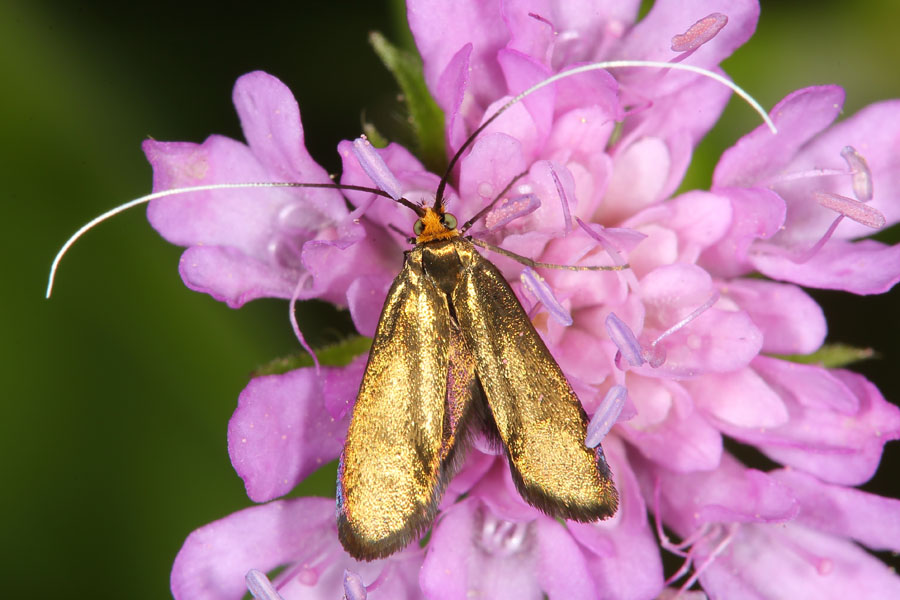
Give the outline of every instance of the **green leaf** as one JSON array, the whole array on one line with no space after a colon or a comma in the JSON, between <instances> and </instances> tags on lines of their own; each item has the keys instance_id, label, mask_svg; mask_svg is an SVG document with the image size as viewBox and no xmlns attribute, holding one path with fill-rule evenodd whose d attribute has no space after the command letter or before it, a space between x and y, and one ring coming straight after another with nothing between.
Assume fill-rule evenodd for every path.
<instances>
[{"instance_id":1,"label":"green leaf","mask_svg":"<svg viewBox=\"0 0 900 600\"><path fill-rule=\"evenodd\" d=\"M394 46L380 32L372 32L368 40L385 66L392 74L400 87L409 113L410 123L418 145L417 152L427 168L435 172L442 172L446 166L443 131L444 127L444 115L428 91L424 78L421 60L417 55Z\"/></svg>"},{"instance_id":2,"label":"green leaf","mask_svg":"<svg viewBox=\"0 0 900 600\"><path fill-rule=\"evenodd\" d=\"M814 353L806 355L773 355L777 358L801 364L817 364L829 368L840 368L856 362L873 358L877 356L872 348L859 348L842 344L826 344Z\"/></svg>"},{"instance_id":3,"label":"green leaf","mask_svg":"<svg viewBox=\"0 0 900 600\"><path fill-rule=\"evenodd\" d=\"M369 351L372 339L364 336L353 336L333 345L316 350L316 354L321 364L325 366L344 366L348 364L356 357ZM304 352L293 355L276 359L260 367L253 373L254 377L266 375L283 374L289 371L305 367L312 367L314 363L310 355Z\"/></svg>"}]
</instances>

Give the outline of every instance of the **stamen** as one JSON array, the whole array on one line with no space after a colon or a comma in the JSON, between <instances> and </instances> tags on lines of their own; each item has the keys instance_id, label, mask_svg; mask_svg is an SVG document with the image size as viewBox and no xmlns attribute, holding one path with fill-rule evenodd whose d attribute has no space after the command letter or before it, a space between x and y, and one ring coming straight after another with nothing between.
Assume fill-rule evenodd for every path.
<instances>
[{"instance_id":1,"label":"stamen","mask_svg":"<svg viewBox=\"0 0 900 600\"><path fill-rule=\"evenodd\" d=\"M675 52L692 52L715 37L720 30L727 24L728 18L726 15L719 13L713 13L695 22L684 33L673 36L671 42L671 50Z\"/></svg>"},{"instance_id":2,"label":"stamen","mask_svg":"<svg viewBox=\"0 0 900 600\"><path fill-rule=\"evenodd\" d=\"M560 304L547 284L545 280L529 267L525 267L520 276L520 280L525 290L536 299L539 303L543 304L554 319L563 325L569 327L573 322L571 315L567 309Z\"/></svg>"},{"instance_id":3,"label":"stamen","mask_svg":"<svg viewBox=\"0 0 900 600\"><path fill-rule=\"evenodd\" d=\"M624 370L621 365L621 359L624 358L632 367L637 367L643 364L642 349L633 332L621 319L611 312L605 322L606 329L611 341L615 344L618 349L615 358L616 365L619 369Z\"/></svg>"},{"instance_id":4,"label":"stamen","mask_svg":"<svg viewBox=\"0 0 900 600\"><path fill-rule=\"evenodd\" d=\"M489 553L497 556L504 557L517 553L527 544L529 523L515 523L499 519L483 509L482 514L483 521L480 542L483 549Z\"/></svg>"},{"instance_id":5,"label":"stamen","mask_svg":"<svg viewBox=\"0 0 900 600\"><path fill-rule=\"evenodd\" d=\"M711 297L702 305L657 337L651 344L651 348L655 347L659 342L682 328L695 319L717 302L720 296L719 292L715 291Z\"/></svg>"},{"instance_id":6,"label":"stamen","mask_svg":"<svg viewBox=\"0 0 900 600\"><path fill-rule=\"evenodd\" d=\"M499 228L518 218L525 216L535 211L540 207L541 203L536 194L525 194L505 199L485 217L485 229L490 230Z\"/></svg>"},{"instance_id":7,"label":"stamen","mask_svg":"<svg viewBox=\"0 0 900 600\"><path fill-rule=\"evenodd\" d=\"M301 346L311 357L314 363L317 377L321 374L321 368L317 356L305 339L299 327L296 317L295 307L301 292L309 279L309 274L304 274L298 281L292 294L289 305L289 318L293 331Z\"/></svg>"},{"instance_id":8,"label":"stamen","mask_svg":"<svg viewBox=\"0 0 900 600\"><path fill-rule=\"evenodd\" d=\"M664 347L659 345L662 340L684 327L716 303L721 295L716 290L711 297L702 305L661 334L647 347L641 345L634 334L626 324L613 313L606 318L606 329L611 340L617 346L618 350L614 360L618 369L624 370L621 361L623 357L633 367L641 366L645 362L652 368L657 368L666 362L666 351Z\"/></svg>"},{"instance_id":9,"label":"stamen","mask_svg":"<svg viewBox=\"0 0 900 600\"><path fill-rule=\"evenodd\" d=\"M285 600L277 591L266 575L260 571L252 568L245 576L248 590L256 600Z\"/></svg>"},{"instance_id":10,"label":"stamen","mask_svg":"<svg viewBox=\"0 0 900 600\"><path fill-rule=\"evenodd\" d=\"M633 230L623 229L607 229L600 225L590 225L583 222L579 217L575 217L577 224L591 237L600 243L606 252L617 266L621 266L627 263L622 253L624 246L623 242L630 238L630 241L637 242L647 237L646 235ZM624 238L616 241L616 237Z\"/></svg>"},{"instance_id":11,"label":"stamen","mask_svg":"<svg viewBox=\"0 0 900 600\"><path fill-rule=\"evenodd\" d=\"M883 214L879 211L859 201L843 196L826 192L817 192L813 194L815 198L823 207L828 208L863 225L876 229L884 227L886 220Z\"/></svg>"},{"instance_id":12,"label":"stamen","mask_svg":"<svg viewBox=\"0 0 900 600\"><path fill-rule=\"evenodd\" d=\"M622 385L616 384L609 389L597 410L590 420L587 430L585 445L590 448L594 448L598 446L616 422L624 405L627 395L627 389Z\"/></svg>"},{"instance_id":13,"label":"stamen","mask_svg":"<svg viewBox=\"0 0 900 600\"><path fill-rule=\"evenodd\" d=\"M345 569L343 575L344 600L366 600L367 596L367 591L366 587L363 583L360 575L352 571Z\"/></svg>"},{"instance_id":14,"label":"stamen","mask_svg":"<svg viewBox=\"0 0 900 600\"><path fill-rule=\"evenodd\" d=\"M865 159L862 155L858 153L854 147L847 145L841 151L841 155L847 163L853 178L852 188L857 199L862 202L867 202L871 200L873 196L873 188L871 172Z\"/></svg>"},{"instance_id":15,"label":"stamen","mask_svg":"<svg viewBox=\"0 0 900 600\"><path fill-rule=\"evenodd\" d=\"M393 199L399 201L402 195L401 185L389 168L365 136L361 136L352 142L352 150L363 170L377 187L387 193Z\"/></svg>"},{"instance_id":16,"label":"stamen","mask_svg":"<svg viewBox=\"0 0 900 600\"><path fill-rule=\"evenodd\" d=\"M724 552L734 539L740 526L738 523L732 523L727 526L725 535L723 538L701 564L696 567L691 577L681 586L680 590L684 591L692 587L699 578L703 571L711 565Z\"/></svg>"},{"instance_id":17,"label":"stamen","mask_svg":"<svg viewBox=\"0 0 900 600\"><path fill-rule=\"evenodd\" d=\"M564 188L555 169L551 163L549 168L551 176L555 184L558 196L562 205L564 224L564 230L566 234L571 233L571 214L567 197Z\"/></svg>"}]
</instances>

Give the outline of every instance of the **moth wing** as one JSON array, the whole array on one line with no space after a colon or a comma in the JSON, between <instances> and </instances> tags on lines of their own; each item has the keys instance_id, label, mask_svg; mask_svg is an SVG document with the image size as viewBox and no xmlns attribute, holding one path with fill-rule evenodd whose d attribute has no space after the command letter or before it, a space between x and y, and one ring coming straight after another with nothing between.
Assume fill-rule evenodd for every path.
<instances>
[{"instance_id":1,"label":"moth wing","mask_svg":"<svg viewBox=\"0 0 900 600\"><path fill-rule=\"evenodd\" d=\"M617 508L617 495L601 448L591 449L585 446L587 416L574 392L525 313L506 280L494 265L479 255L470 243L460 240L456 246L463 266L459 282L453 293L451 302L468 346L474 357L477 375L483 389L491 416L507 453L514 480L523 498L551 516L582 521L592 521L612 515Z\"/></svg>"},{"instance_id":2,"label":"moth wing","mask_svg":"<svg viewBox=\"0 0 900 600\"><path fill-rule=\"evenodd\" d=\"M340 539L345 549L355 557L368 560L389 555L403 547L432 521L443 486L441 471L446 452L443 443L450 340L450 317L446 298L423 272L420 249L414 249L407 254L405 266L393 283L384 306L352 417L340 463L338 477L338 526Z\"/></svg>"}]
</instances>

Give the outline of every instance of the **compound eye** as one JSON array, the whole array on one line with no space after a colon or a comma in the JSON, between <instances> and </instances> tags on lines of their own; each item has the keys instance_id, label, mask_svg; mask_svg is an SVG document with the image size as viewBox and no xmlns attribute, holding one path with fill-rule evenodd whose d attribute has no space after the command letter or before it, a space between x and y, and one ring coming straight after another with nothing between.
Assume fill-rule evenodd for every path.
<instances>
[{"instance_id":1,"label":"compound eye","mask_svg":"<svg viewBox=\"0 0 900 600\"><path fill-rule=\"evenodd\" d=\"M424 224L421 219L417 219L414 224L413 231L416 236L421 236L424 230Z\"/></svg>"},{"instance_id":2,"label":"compound eye","mask_svg":"<svg viewBox=\"0 0 900 600\"><path fill-rule=\"evenodd\" d=\"M441 219L442 223L447 229L452 230L457 227L457 220L455 216L449 213L444 213Z\"/></svg>"}]
</instances>

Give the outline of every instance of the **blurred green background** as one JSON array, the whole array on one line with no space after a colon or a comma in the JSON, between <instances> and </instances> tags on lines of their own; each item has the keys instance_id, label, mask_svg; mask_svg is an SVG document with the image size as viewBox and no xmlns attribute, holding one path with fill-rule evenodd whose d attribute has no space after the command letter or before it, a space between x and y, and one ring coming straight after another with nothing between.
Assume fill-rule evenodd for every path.
<instances>
[{"instance_id":1,"label":"blurred green background","mask_svg":"<svg viewBox=\"0 0 900 600\"><path fill-rule=\"evenodd\" d=\"M150 191L150 171L138 146L144 138L199 141L214 132L241 138L230 98L233 81L244 72L261 68L285 80L300 102L310 152L331 171L338 170L336 143L359 134L361 110L377 121L396 118L396 89L367 45L367 32L378 29L396 41L403 39L402 14L380 3L294 3L290 5L158 2L133 5L108 2L76 3L5 0L0 7L0 170L6 233L0 237L5 278L2 306L3 411L0 426L3 598L166 598L171 561L190 530L250 504L227 458L224 427L253 368L296 350L284 301L255 301L238 312L183 287L176 270L180 250L159 239L138 208L88 234L64 260L52 301L43 300L47 269L59 245L79 226L107 208ZM871 102L900 95L900 46L895 42L900 4L884 0L860 4L821 0L812 11L806 3L765 2L757 36L726 63L726 70L768 108L798 86L834 82L847 87L847 115ZM895 401L900 398L897 293L867 298L817 291L829 317L831 340L876 348L882 358L858 366ZM690 182L704 187L718 153L759 122L746 106L730 106L722 123L702 146ZM889 446L882 469L867 489L900 496L893 474L900 465L900 445ZM318 342L334 339L336 331L327 327L312 335ZM322 494L332 494L331 474L325 474Z\"/></svg>"}]
</instances>

